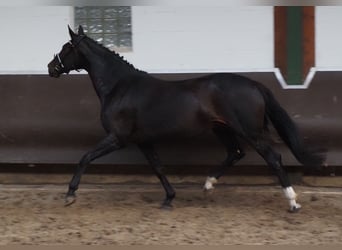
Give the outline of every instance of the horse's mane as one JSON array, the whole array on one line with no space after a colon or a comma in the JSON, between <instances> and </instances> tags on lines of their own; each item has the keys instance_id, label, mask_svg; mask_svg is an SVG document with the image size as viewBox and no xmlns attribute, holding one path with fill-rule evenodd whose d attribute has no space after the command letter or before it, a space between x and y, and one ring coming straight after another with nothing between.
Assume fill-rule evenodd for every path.
<instances>
[{"instance_id":1,"label":"horse's mane","mask_svg":"<svg viewBox=\"0 0 342 250\"><path fill-rule=\"evenodd\" d=\"M102 44L94 40L87 36L85 36L87 42L96 46L101 51L106 55L107 55L111 58L115 59L115 61L117 61L126 66L128 66L128 68L134 71L144 73L148 73L134 67L134 65L129 62L122 56L118 53L109 49Z\"/></svg>"}]
</instances>

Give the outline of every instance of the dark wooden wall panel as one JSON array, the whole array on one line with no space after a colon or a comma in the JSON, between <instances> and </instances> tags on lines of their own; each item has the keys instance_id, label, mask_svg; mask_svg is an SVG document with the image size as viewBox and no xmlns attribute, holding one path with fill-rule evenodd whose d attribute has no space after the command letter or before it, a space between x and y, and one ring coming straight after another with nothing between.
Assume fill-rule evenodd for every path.
<instances>
[{"instance_id":1,"label":"dark wooden wall panel","mask_svg":"<svg viewBox=\"0 0 342 250\"><path fill-rule=\"evenodd\" d=\"M45 76L9 76L1 75L0 80L0 163L7 164L76 164L84 153L90 149L104 136L104 132L100 125L99 116L99 102L87 75L70 75L55 79ZM262 82L273 91L276 97L297 123L306 141L328 148L329 152L328 161L330 165L342 166L342 103L342 72L318 72L308 90L285 90L281 88L273 73L245 73L245 75ZM188 140L176 140L171 143L165 143L158 147L162 159L165 164L183 166L187 165L198 166L219 164L225 157L225 151L215 139L209 134L205 137ZM129 165L146 164L146 160L134 145L112 154L95 162L100 164L119 165ZM246 166L265 165L261 157L252 151L238 164ZM283 143L273 144L283 155L284 165L294 165L298 164ZM170 74L155 76L167 79L182 79L200 76L197 74Z\"/></svg>"}]
</instances>

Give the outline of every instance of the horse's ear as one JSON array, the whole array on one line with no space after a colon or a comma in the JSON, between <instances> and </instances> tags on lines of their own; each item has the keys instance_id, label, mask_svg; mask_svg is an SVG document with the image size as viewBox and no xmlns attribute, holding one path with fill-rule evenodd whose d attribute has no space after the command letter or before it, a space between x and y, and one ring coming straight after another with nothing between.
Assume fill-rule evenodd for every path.
<instances>
[{"instance_id":1,"label":"horse's ear","mask_svg":"<svg viewBox=\"0 0 342 250\"><path fill-rule=\"evenodd\" d=\"M72 40L76 37L76 35L70 27L68 24L68 28L70 36Z\"/></svg>"},{"instance_id":2,"label":"horse's ear","mask_svg":"<svg viewBox=\"0 0 342 250\"><path fill-rule=\"evenodd\" d=\"M78 35L85 35L83 28L81 25L79 25L78 30Z\"/></svg>"}]
</instances>

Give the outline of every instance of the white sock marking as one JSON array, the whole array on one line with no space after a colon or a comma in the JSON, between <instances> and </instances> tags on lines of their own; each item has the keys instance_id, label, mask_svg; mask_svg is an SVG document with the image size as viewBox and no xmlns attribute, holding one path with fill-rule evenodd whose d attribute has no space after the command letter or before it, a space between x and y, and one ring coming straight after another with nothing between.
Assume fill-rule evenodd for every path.
<instances>
[{"instance_id":1,"label":"white sock marking","mask_svg":"<svg viewBox=\"0 0 342 250\"><path fill-rule=\"evenodd\" d=\"M213 184L216 183L217 183L217 179L214 177L210 177L208 176L205 183L204 188L206 190L214 189L214 188Z\"/></svg>"},{"instance_id":2,"label":"white sock marking","mask_svg":"<svg viewBox=\"0 0 342 250\"><path fill-rule=\"evenodd\" d=\"M296 199L296 195L297 196L295 192L291 186L289 187L283 189L283 190L286 197L286 198L291 200L292 199Z\"/></svg>"},{"instance_id":3,"label":"white sock marking","mask_svg":"<svg viewBox=\"0 0 342 250\"><path fill-rule=\"evenodd\" d=\"M290 210L297 209L301 208L301 205L296 202L296 199L297 195L291 186L290 187L284 188L283 189L285 196L288 200L289 201L290 209Z\"/></svg>"}]
</instances>

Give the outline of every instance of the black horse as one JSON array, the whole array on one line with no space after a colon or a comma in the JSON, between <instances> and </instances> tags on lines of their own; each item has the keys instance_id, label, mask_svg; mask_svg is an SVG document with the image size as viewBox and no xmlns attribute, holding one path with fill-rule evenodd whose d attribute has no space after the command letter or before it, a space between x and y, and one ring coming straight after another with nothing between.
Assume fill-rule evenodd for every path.
<instances>
[{"instance_id":1,"label":"black horse","mask_svg":"<svg viewBox=\"0 0 342 250\"><path fill-rule=\"evenodd\" d=\"M299 136L295 125L287 113L279 104L269 90L261 84L245 77L234 74L226 73L213 74L198 78L180 81L164 81L153 77L145 72L138 70L116 53L109 50L85 35L81 25L76 35L69 27L71 39L54 58L48 65L49 75L53 77L57 77L72 70L84 69L88 72L101 103L101 121L107 135L95 148L84 155L69 185L69 189L66 196L66 203L71 204L76 200L75 192L78 188L81 176L90 162L100 157L122 148L129 143L136 143L146 157L167 193L162 207L170 207L176 193L163 172L162 165L154 148L154 144L157 140L166 139L172 136L192 136L201 135L204 131L212 130L226 148L228 156L222 165L211 172L207 178L204 189L209 190L226 169L244 156L244 152L239 142L242 139L255 149L264 159L278 177L286 197L289 201L291 211L296 211L301 207L296 201L296 195L282 166L280 154L273 150L270 143L267 139L267 125L270 120L280 136L300 163L309 166L322 166L326 157L322 154L305 148Z\"/></svg>"}]
</instances>

